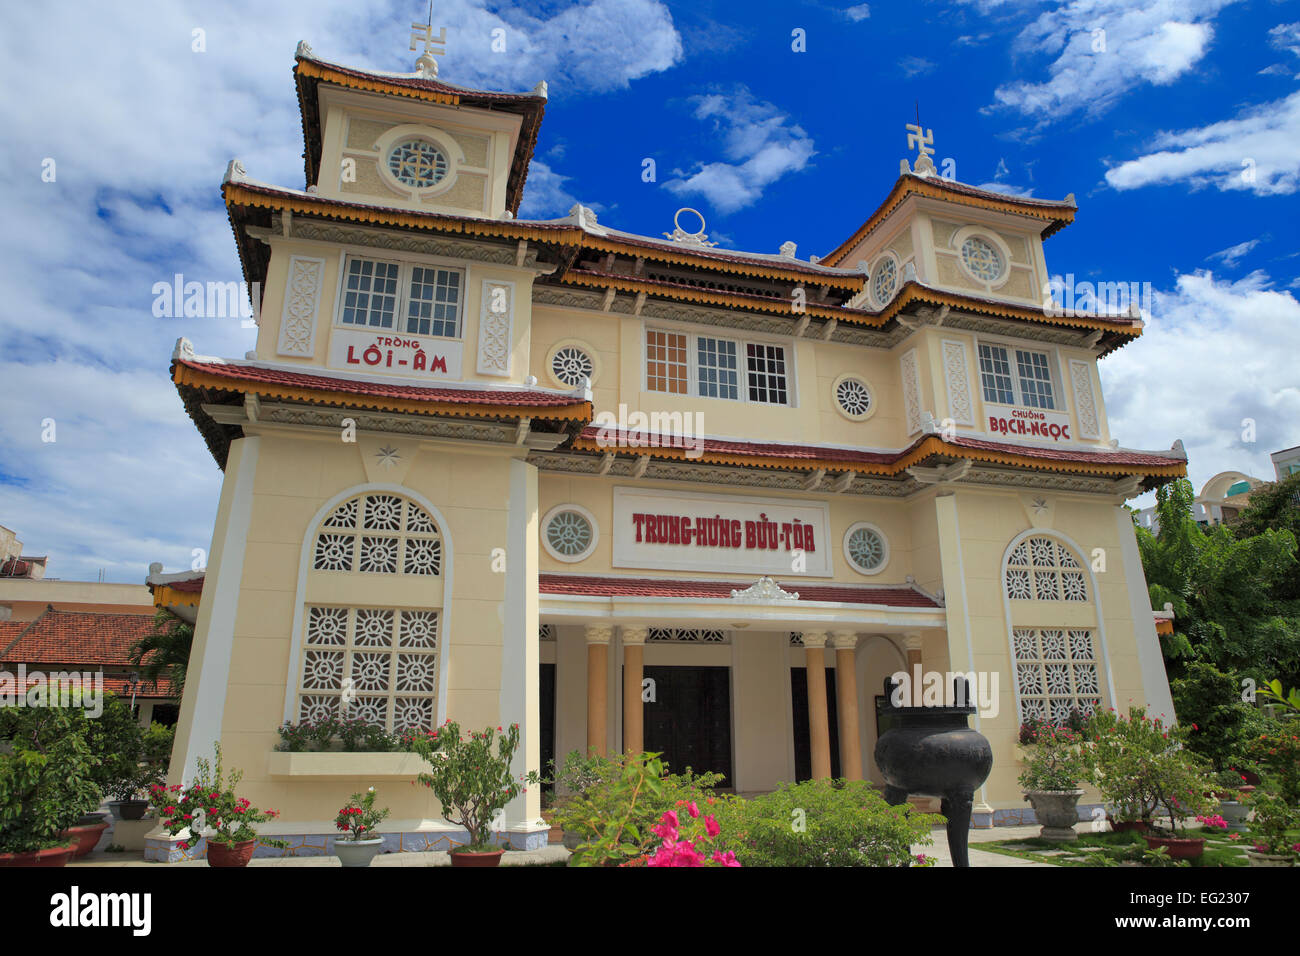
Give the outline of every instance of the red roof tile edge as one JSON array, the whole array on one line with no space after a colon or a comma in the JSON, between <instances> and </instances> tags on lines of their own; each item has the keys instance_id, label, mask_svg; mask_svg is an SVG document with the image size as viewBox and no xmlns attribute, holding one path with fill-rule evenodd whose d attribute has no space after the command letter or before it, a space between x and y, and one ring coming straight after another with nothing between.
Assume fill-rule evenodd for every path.
<instances>
[{"instance_id":1,"label":"red roof tile edge","mask_svg":"<svg viewBox=\"0 0 1300 956\"><path fill-rule=\"evenodd\" d=\"M591 576L543 572L539 577L539 592L543 594L606 597L673 597L678 598L729 599L733 590L741 591L751 586L753 582L741 582L647 578L626 578L614 576ZM938 609L943 605L911 586L842 585L799 582L779 582L783 589L798 593L800 602L826 602Z\"/></svg>"}]
</instances>

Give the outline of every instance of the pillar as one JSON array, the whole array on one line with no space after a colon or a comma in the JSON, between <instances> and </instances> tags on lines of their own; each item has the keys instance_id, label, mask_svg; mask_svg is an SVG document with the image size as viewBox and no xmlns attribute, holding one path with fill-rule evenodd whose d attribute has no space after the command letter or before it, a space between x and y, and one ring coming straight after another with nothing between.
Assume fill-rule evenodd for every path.
<instances>
[{"instance_id":1,"label":"pillar","mask_svg":"<svg viewBox=\"0 0 1300 956\"><path fill-rule=\"evenodd\" d=\"M836 661L837 707L841 768L842 777L851 780L863 780L859 726L858 693L856 683L856 659L857 633L850 631L835 631L832 637Z\"/></svg>"},{"instance_id":2,"label":"pillar","mask_svg":"<svg viewBox=\"0 0 1300 956\"><path fill-rule=\"evenodd\" d=\"M919 632L908 632L904 637L904 648L906 652L907 670L910 676L915 675L917 666L922 664L922 639Z\"/></svg>"},{"instance_id":3,"label":"pillar","mask_svg":"<svg viewBox=\"0 0 1300 956\"><path fill-rule=\"evenodd\" d=\"M649 630L644 627L623 627L621 631L623 650L623 750L628 753L641 753L644 749L642 685L644 670L644 646Z\"/></svg>"},{"instance_id":4,"label":"pillar","mask_svg":"<svg viewBox=\"0 0 1300 956\"><path fill-rule=\"evenodd\" d=\"M825 673L824 650L827 640L827 633L803 632L803 640L805 651L810 733L811 771L812 779L829 779L831 774L828 712Z\"/></svg>"},{"instance_id":5,"label":"pillar","mask_svg":"<svg viewBox=\"0 0 1300 956\"><path fill-rule=\"evenodd\" d=\"M608 648L613 632L612 624L587 625L585 630L587 645L587 753L602 756L608 754L607 737L607 674Z\"/></svg>"}]
</instances>

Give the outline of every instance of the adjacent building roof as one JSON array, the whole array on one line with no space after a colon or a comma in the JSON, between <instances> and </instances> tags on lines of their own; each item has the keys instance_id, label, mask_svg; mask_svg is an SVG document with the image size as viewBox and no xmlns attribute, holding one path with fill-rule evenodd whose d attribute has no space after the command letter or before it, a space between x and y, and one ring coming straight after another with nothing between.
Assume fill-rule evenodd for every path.
<instances>
[{"instance_id":1,"label":"adjacent building roof","mask_svg":"<svg viewBox=\"0 0 1300 956\"><path fill-rule=\"evenodd\" d=\"M521 126L507 184L507 208L513 213L517 212L545 108L546 99L545 84L528 93L510 93L478 90L447 83L418 73L406 74L362 70L333 63L316 57L306 43L300 43L296 52L294 72L302 120L305 147L304 154L306 184L314 184L317 180L322 148L322 126L318 95L319 84L326 83L348 89L388 94L447 106L466 107L513 113L521 115Z\"/></svg>"},{"instance_id":2,"label":"adjacent building roof","mask_svg":"<svg viewBox=\"0 0 1300 956\"><path fill-rule=\"evenodd\" d=\"M740 582L589 575L556 573L540 573L539 577L539 593L545 594L605 597L625 596L630 597L723 599L732 598L732 591L743 591L752 586L754 581ZM798 594L798 602L827 602L877 606L923 608L941 608L943 604L913 586L888 586L813 584L804 579L793 582L777 582L784 591Z\"/></svg>"},{"instance_id":3,"label":"adjacent building roof","mask_svg":"<svg viewBox=\"0 0 1300 956\"><path fill-rule=\"evenodd\" d=\"M132 646L152 632L154 619L152 615L61 611L50 608L31 622L5 622L0 625L0 661L11 667L23 664L29 669L97 672L135 668L129 654ZM164 680L154 684L138 684L135 689L140 696L157 697L173 696L170 682ZM130 678L120 674L105 674L105 690L121 694L131 694Z\"/></svg>"}]
</instances>

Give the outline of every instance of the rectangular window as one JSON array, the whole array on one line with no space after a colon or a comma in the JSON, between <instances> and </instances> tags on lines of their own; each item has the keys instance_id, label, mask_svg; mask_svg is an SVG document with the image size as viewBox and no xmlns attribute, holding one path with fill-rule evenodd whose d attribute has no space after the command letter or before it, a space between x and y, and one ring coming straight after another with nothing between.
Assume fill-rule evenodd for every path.
<instances>
[{"instance_id":1,"label":"rectangular window","mask_svg":"<svg viewBox=\"0 0 1300 956\"><path fill-rule=\"evenodd\" d=\"M683 394L687 393L687 340L685 334L647 330L647 390Z\"/></svg>"},{"instance_id":2,"label":"rectangular window","mask_svg":"<svg viewBox=\"0 0 1300 956\"><path fill-rule=\"evenodd\" d=\"M737 347L735 342L698 336L697 344L698 395L705 397L733 399L738 399L738 370Z\"/></svg>"},{"instance_id":3,"label":"rectangular window","mask_svg":"<svg viewBox=\"0 0 1300 956\"><path fill-rule=\"evenodd\" d=\"M406 333L451 338L459 338L460 291L460 273L450 270L416 266L412 267L406 329Z\"/></svg>"},{"instance_id":4,"label":"rectangular window","mask_svg":"<svg viewBox=\"0 0 1300 956\"><path fill-rule=\"evenodd\" d=\"M389 329L393 327L397 298L399 263L350 257L346 275L342 320L344 324Z\"/></svg>"},{"instance_id":5,"label":"rectangular window","mask_svg":"<svg viewBox=\"0 0 1300 956\"><path fill-rule=\"evenodd\" d=\"M746 345L747 355L748 387L749 400L753 402L788 405L785 353L784 346L750 343Z\"/></svg>"},{"instance_id":6,"label":"rectangular window","mask_svg":"<svg viewBox=\"0 0 1300 956\"><path fill-rule=\"evenodd\" d=\"M1004 347L980 344L979 350L981 377L985 401L1005 404L1014 404L1014 397L1007 351Z\"/></svg>"},{"instance_id":7,"label":"rectangular window","mask_svg":"<svg viewBox=\"0 0 1300 956\"><path fill-rule=\"evenodd\" d=\"M1049 410L1056 409L1049 353L1009 348L1001 345L981 343L979 347L980 374L984 401L1001 404L1025 406ZM1010 356L1012 350L1015 356L1014 371Z\"/></svg>"},{"instance_id":8,"label":"rectangular window","mask_svg":"<svg viewBox=\"0 0 1300 956\"><path fill-rule=\"evenodd\" d=\"M462 273L456 270L353 256L348 256L345 263L343 291L339 320L343 325L396 331L416 335L456 338L461 336Z\"/></svg>"},{"instance_id":9,"label":"rectangular window","mask_svg":"<svg viewBox=\"0 0 1300 956\"><path fill-rule=\"evenodd\" d=\"M1016 354L1019 380L1023 403L1028 406L1046 409L1054 409L1052 386L1047 354L1017 350Z\"/></svg>"}]
</instances>

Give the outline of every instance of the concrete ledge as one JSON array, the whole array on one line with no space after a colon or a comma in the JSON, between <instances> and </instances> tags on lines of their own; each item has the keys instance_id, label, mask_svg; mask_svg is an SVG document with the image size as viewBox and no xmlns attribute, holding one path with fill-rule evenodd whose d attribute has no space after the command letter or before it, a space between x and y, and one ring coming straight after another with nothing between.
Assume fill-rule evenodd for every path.
<instances>
[{"instance_id":1,"label":"concrete ledge","mask_svg":"<svg viewBox=\"0 0 1300 956\"><path fill-rule=\"evenodd\" d=\"M272 751L268 757L268 773L273 778L345 779L352 778L364 778L372 780L395 779L413 780L421 773L432 769L426 760L413 753L405 752L309 752L295 753Z\"/></svg>"}]
</instances>

